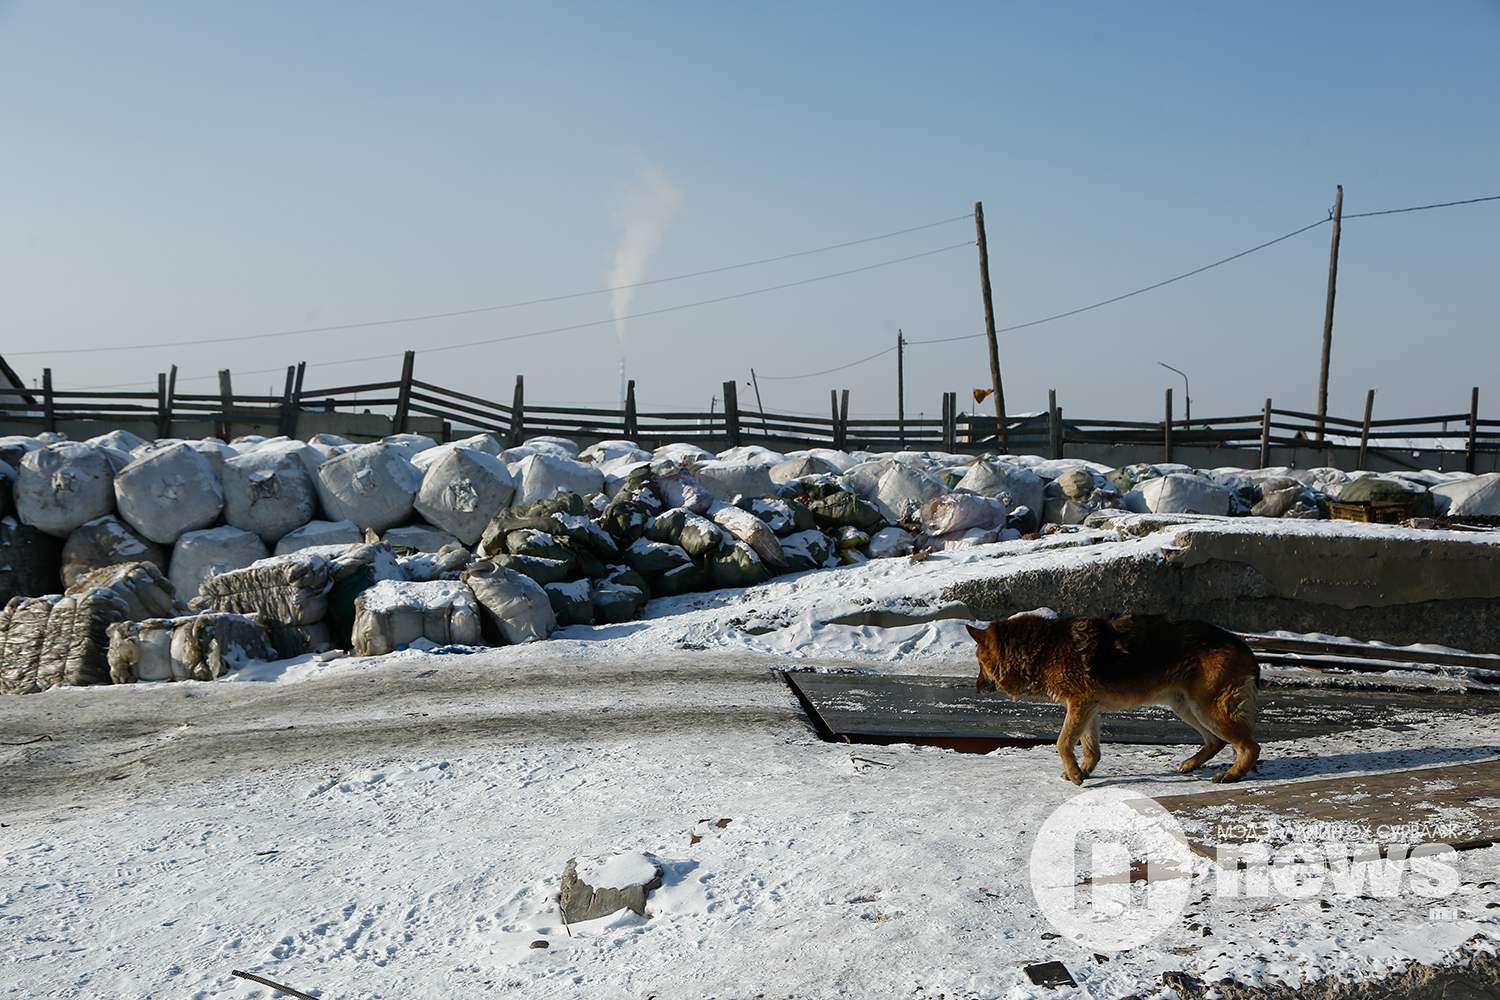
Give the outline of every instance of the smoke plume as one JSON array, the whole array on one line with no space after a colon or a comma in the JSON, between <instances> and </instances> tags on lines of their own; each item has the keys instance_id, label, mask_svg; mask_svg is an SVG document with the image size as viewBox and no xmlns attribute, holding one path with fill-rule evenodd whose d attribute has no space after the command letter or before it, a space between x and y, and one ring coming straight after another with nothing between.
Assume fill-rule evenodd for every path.
<instances>
[{"instance_id":1,"label":"smoke plume","mask_svg":"<svg viewBox=\"0 0 1500 1000\"><path fill-rule=\"evenodd\" d=\"M613 317L621 354L621 400L626 392L624 364L626 341L625 320L635 299L636 288L619 287L638 283L645 278L648 265L661 244L666 229L680 202L680 195L660 171L652 166L641 169L613 212L613 220L620 234L607 277L607 284L616 289L611 296Z\"/></svg>"}]
</instances>

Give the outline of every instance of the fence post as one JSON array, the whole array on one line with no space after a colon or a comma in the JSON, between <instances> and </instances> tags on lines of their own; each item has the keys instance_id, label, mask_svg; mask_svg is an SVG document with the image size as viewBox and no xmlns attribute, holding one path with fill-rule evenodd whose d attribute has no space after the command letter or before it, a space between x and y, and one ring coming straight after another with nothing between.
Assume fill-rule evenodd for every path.
<instances>
[{"instance_id":1,"label":"fence post","mask_svg":"<svg viewBox=\"0 0 1500 1000\"><path fill-rule=\"evenodd\" d=\"M830 389L831 434L832 442L831 447L836 450L842 450L838 407L837 390Z\"/></svg>"},{"instance_id":2,"label":"fence post","mask_svg":"<svg viewBox=\"0 0 1500 1000\"><path fill-rule=\"evenodd\" d=\"M168 411L167 394L167 376L165 372L159 372L157 380L157 438L165 438L170 436L170 419Z\"/></svg>"},{"instance_id":3,"label":"fence post","mask_svg":"<svg viewBox=\"0 0 1500 1000\"><path fill-rule=\"evenodd\" d=\"M633 440L638 434L638 425L635 380L631 379L627 381L627 386L623 419L623 432L625 437Z\"/></svg>"},{"instance_id":4,"label":"fence post","mask_svg":"<svg viewBox=\"0 0 1500 1000\"><path fill-rule=\"evenodd\" d=\"M848 450L848 417L849 389L842 389L840 396L840 402L838 415L840 450Z\"/></svg>"},{"instance_id":5,"label":"fence post","mask_svg":"<svg viewBox=\"0 0 1500 1000\"><path fill-rule=\"evenodd\" d=\"M233 397L231 373L229 369L223 369L218 371L218 376L220 391L221 411L220 418L217 422L218 436L227 442L231 436L231 425L230 414L233 409Z\"/></svg>"},{"instance_id":6,"label":"fence post","mask_svg":"<svg viewBox=\"0 0 1500 1000\"><path fill-rule=\"evenodd\" d=\"M524 433L524 375L517 375L513 396L508 442L509 447L516 447L521 443Z\"/></svg>"},{"instance_id":7,"label":"fence post","mask_svg":"<svg viewBox=\"0 0 1500 1000\"><path fill-rule=\"evenodd\" d=\"M1479 387L1475 386L1471 392L1471 403L1468 424L1468 433L1465 466L1465 472L1474 473L1476 466L1476 457L1479 393Z\"/></svg>"},{"instance_id":8,"label":"fence post","mask_svg":"<svg viewBox=\"0 0 1500 1000\"><path fill-rule=\"evenodd\" d=\"M957 425L957 392L946 392L944 396L943 425L944 447L946 451L951 452L956 449Z\"/></svg>"},{"instance_id":9,"label":"fence post","mask_svg":"<svg viewBox=\"0 0 1500 1000\"><path fill-rule=\"evenodd\" d=\"M395 414L393 418L393 433L405 433L407 429L412 379L413 375L415 352L407 349L404 353Z\"/></svg>"},{"instance_id":10,"label":"fence post","mask_svg":"<svg viewBox=\"0 0 1500 1000\"><path fill-rule=\"evenodd\" d=\"M46 430L50 432L56 432L56 423L55 404L52 380L52 370L48 368L43 368L43 406L45 425Z\"/></svg>"},{"instance_id":11,"label":"fence post","mask_svg":"<svg viewBox=\"0 0 1500 1000\"><path fill-rule=\"evenodd\" d=\"M293 436L294 416L292 409L292 404L296 375L296 366L287 366L282 397L279 409L279 425L278 430L281 435L289 437Z\"/></svg>"},{"instance_id":12,"label":"fence post","mask_svg":"<svg viewBox=\"0 0 1500 1000\"><path fill-rule=\"evenodd\" d=\"M1371 388L1367 393L1359 447L1357 466L1359 470L1364 470L1366 466L1368 441L1370 433L1375 389Z\"/></svg>"},{"instance_id":13,"label":"fence post","mask_svg":"<svg viewBox=\"0 0 1500 1000\"><path fill-rule=\"evenodd\" d=\"M1164 462L1171 464L1173 456L1172 425L1172 389L1168 387L1165 391L1165 417L1163 423L1163 434Z\"/></svg>"},{"instance_id":14,"label":"fence post","mask_svg":"<svg viewBox=\"0 0 1500 1000\"><path fill-rule=\"evenodd\" d=\"M295 367L295 373L289 403L289 412L286 428L284 432L288 437L297 438L302 407L302 396L306 362L299 362Z\"/></svg>"},{"instance_id":15,"label":"fence post","mask_svg":"<svg viewBox=\"0 0 1500 1000\"><path fill-rule=\"evenodd\" d=\"M1267 398L1264 404L1259 451L1259 459L1258 468L1266 469L1269 459L1269 455L1272 407L1272 400Z\"/></svg>"},{"instance_id":16,"label":"fence post","mask_svg":"<svg viewBox=\"0 0 1500 1000\"><path fill-rule=\"evenodd\" d=\"M1060 423L1055 389L1049 389L1048 396L1048 432L1051 455L1053 459L1061 458Z\"/></svg>"},{"instance_id":17,"label":"fence post","mask_svg":"<svg viewBox=\"0 0 1500 1000\"><path fill-rule=\"evenodd\" d=\"M174 364L169 367L165 396L165 410L166 436L171 436L172 425L174 420L175 390L178 372L178 367Z\"/></svg>"},{"instance_id":18,"label":"fence post","mask_svg":"<svg viewBox=\"0 0 1500 1000\"><path fill-rule=\"evenodd\" d=\"M725 425L727 441L730 447L738 447L740 443L740 433L739 410L737 400L737 382L730 380L722 383L725 412Z\"/></svg>"}]
</instances>

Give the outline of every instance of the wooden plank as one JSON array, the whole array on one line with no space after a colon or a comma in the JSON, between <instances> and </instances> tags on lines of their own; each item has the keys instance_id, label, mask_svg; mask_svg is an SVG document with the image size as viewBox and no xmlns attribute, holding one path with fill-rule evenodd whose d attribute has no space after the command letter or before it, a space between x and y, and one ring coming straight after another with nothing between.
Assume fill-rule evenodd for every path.
<instances>
[{"instance_id":1,"label":"wooden plank","mask_svg":"<svg viewBox=\"0 0 1500 1000\"><path fill-rule=\"evenodd\" d=\"M525 431L524 412L524 376L518 374L516 378L511 409L508 440L509 446L514 447L520 444L524 436Z\"/></svg>"},{"instance_id":2,"label":"wooden plank","mask_svg":"<svg viewBox=\"0 0 1500 1000\"><path fill-rule=\"evenodd\" d=\"M407 429L407 418L411 395L415 352L411 350L404 351L401 375L399 381L396 409L392 419L393 433L405 433Z\"/></svg>"},{"instance_id":3,"label":"wooden plank","mask_svg":"<svg viewBox=\"0 0 1500 1000\"><path fill-rule=\"evenodd\" d=\"M734 380L722 382L726 438L731 447L738 447L740 443L740 433L739 410L737 400L737 386Z\"/></svg>"},{"instance_id":4,"label":"wooden plank","mask_svg":"<svg viewBox=\"0 0 1500 1000\"><path fill-rule=\"evenodd\" d=\"M627 381L627 388L623 418L625 437L633 440L639 433L638 417L636 407L636 381L632 379Z\"/></svg>"},{"instance_id":5,"label":"wooden plank","mask_svg":"<svg viewBox=\"0 0 1500 1000\"><path fill-rule=\"evenodd\" d=\"M159 372L157 380L158 398L156 427L158 438L165 438L170 436L170 425L171 421L168 401L167 376L166 372Z\"/></svg>"},{"instance_id":6,"label":"wooden plank","mask_svg":"<svg viewBox=\"0 0 1500 1000\"><path fill-rule=\"evenodd\" d=\"M55 402L52 381L52 371L50 367L43 369L43 414L46 431L55 432L57 422L55 408Z\"/></svg>"},{"instance_id":7,"label":"wooden plank","mask_svg":"<svg viewBox=\"0 0 1500 1000\"><path fill-rule=\"evenodd\" d=\"M1362 470L1366 468L1366 462L1375 391L1372 387L1367 392L1363 423L1360 440L1357 464L1358 468Z\"/></svg>"},{"instance_id":8,"label":"wooden plank","mask_svg":"<svg viewBox=\"0 0 1500 1000\"><path fill-rule=\"evenodd\" d=\"M1272 399L1266 398L1264 405L1261 428L1258 462L1258 468L1264 469L1268 466L1269 458L1269 449L1271 442L1271 420L1273 412Z\"/></svg>"},{"instance_id":9,"label":"wooden plank","mask_svg":"<svg viewBox=\"0 0 1500 1000\"><path fill-rule=\"evenodd\" d=\"M1478 422L1479 392L1479 386L1472 387L1470 411L1468 417L1467 443L1465 465L1465 471L1472 474L1475 470L1476 460L1476 446Z\"/></svg>"},{"instance_id":10,"label":"wooden plank","mask_svg":"<svg viewBox=\"0 0 1500 1000\"><path fill-rule=\"evenodd\" d=\"M1500 656L1456 651L1425 650L1408 647L1393 647L1297 637L1270 636L1253 633L1237 633L1253 650L1300 653L1318 653L1392 661L1500 670Z\"/></svg>"}]
</instances>

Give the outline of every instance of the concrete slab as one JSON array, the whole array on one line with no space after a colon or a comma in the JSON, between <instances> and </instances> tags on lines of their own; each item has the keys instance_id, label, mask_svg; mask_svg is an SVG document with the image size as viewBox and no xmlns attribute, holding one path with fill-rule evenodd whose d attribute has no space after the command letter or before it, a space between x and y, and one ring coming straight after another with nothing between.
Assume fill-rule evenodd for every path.
<instances>
[{"instance_id":1,"label":"concrete slab","mask_svg":"<svg viewBox=\"0 0 1500 1000\"><path fill-rule=\"evenodd\" d=\"M1264 844L1273 852L1293 844L1321 844L1330 841L1357 844L1378 844L1384 853L1391 845L1446 844L1460 850L1500 844L1500 758L1459 764L1281 783L1256 782L1199 793L1156 798L1183 826L1193 851L1225 861L1238 861L1246 844Z\"/></svg>"}]
</instances>

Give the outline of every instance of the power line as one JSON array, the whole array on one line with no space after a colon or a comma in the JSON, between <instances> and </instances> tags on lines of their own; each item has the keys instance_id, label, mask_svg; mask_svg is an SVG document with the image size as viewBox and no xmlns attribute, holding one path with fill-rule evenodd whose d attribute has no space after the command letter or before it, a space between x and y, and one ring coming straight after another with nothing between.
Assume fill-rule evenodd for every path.
<instances>
[{"instance_id":1,"label":"power line","mask_svg":"<svg viewBox=\"0 0 1500 1000\"><path fill-rule=\"evenodd\" d=\"M794 380L828 374L839 371L859 365L894 352L897 348L892 346L863 358L841 365L823 370L796 375L773 376L769 375L759 375L760 379L769 381L778 380ZM915 341L907 341L908 344L919 343Z\"/></svg>"},{"instance_id":2,"label":"power line","mask_svg":"<svg viewBox=\"0 0 1500 1000\"><path fill-rule=\"evenodd\" d=\"M109 345L96 347L9 352L10 356L61 355L210 345L378 327L466 316L514 309L533 305L553 303L706 276L823 253L901 236L972 218L972 212L961 215L882 234L754 260L638 282L501 304L394 318L276 331L266 333L125 345Z\"/></svg>"},{"instance_id":3,"label":"power line","mask_svg":"<svg viewBox=\"0 0 1500 1000\"><path fill-rule=\"evenodd\" d=\"M1341 219L1349 219L1397 214L1473 204L1500 200L1500 195L1496 195L1463 200L1360 213L1344 213Z\"/></svg>"},{"instance_id":4,"label":"power line","mask_svg":"<svg viewBox=\"0 0 1500 1000\"><path fill-rule=\"evenodd\" d=\"M423 348L423 354L429 354L534 338L610 325L620 321L639 319L730 301L806 285L874 270L972 246L972 239L909 255L835 272L726 295L626 315L515 334ZM402 351L361 357L309 363L308 368L328 367L403 357ZM154 381L93 386L87 388L116 388L132 385L155 385ZM217 377L212 375L178 377L178 382L200 381ZM284 371L283 367L239 373L249 375Z\"/></svg>"}]
</instances>

